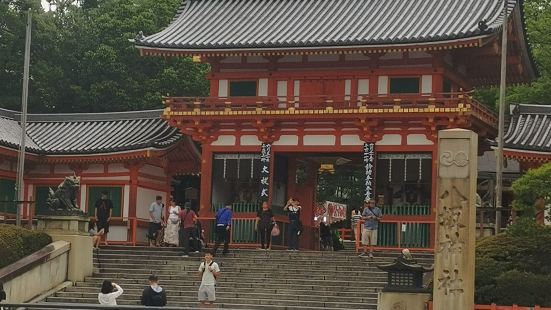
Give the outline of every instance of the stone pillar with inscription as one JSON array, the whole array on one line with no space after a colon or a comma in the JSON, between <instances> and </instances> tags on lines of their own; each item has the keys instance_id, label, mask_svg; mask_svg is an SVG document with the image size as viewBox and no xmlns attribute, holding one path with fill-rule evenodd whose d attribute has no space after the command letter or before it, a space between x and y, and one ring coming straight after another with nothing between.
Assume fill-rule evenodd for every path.
<instances>
[{"instance_id":1,"label":"stone pillar with inscription","mask_svg":"<svg viewBox=\"0 0 551 310\"><path fill-rule=\"evenodd\" d=\"M474 309L475 257L475 224L476 214L475 203L477 172L477 160L478 138L477 134L469 130L459 129L439 130L438 139L438 168L437 191L435 255L433 295L433 310L465 310Z\"/></svg>"}]
</instances>

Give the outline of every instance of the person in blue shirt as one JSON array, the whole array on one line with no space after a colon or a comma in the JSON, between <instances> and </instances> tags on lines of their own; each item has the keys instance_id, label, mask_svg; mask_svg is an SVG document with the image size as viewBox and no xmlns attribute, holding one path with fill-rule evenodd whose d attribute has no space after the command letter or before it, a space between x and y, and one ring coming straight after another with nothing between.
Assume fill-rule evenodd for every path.
<instances>
[{"instance_id":1,"label":"person in blue shirt","mask_svg":"<svg viewBox=\"0 0 551 310\"><path fill-rule=\"evenodd\" d=\"M223 241L224 244L223 255L229 254L229 249L230 233L232 218L232 204L228 204L223 208L219 209L216 214L216 231L215 229L216 237L216 241L213 250L213 255L216 255L218 248Z\"/></svg>"},{"instance_id":2,"label":"person in blue shirt","mask_svg":"<svg viewBox=\"0 0 551 310\"><path fill-rule=\"evenodd\" d=\"M368 255L367 251L369 247L369 258L373 258L373 249L376 244L377 246L377 234L379 222L382 218L382 212L376 205L374 200L370 200L364 203L364 209L362 213L362 220L364 220L364 227L362 231L362 243L364 246L364 252L360 254L361 258Z\"/></svg>"}]
</instances>

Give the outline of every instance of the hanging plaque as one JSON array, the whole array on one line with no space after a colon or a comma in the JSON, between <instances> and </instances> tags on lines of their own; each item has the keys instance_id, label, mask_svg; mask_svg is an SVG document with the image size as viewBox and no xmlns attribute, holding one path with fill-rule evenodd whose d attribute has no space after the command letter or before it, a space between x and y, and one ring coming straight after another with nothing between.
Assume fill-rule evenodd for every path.
<instances>
[{"instance_id":1,"label":"hanging plaque","mask_svg":"<svg viewBox=\"0 0 551 310\"><path fill-rule=\"evenodd\" d=\"M270 170L271 144L267 143L263 143L261 147L260 168L260 190L259 194L260 202L267 201L269 197L269 190Z\"/></svg>"},{"instance_id":2,"label":"hanging plaque","mask_svg":"<svg viewBox=\"0 0 551 310\"><path fill-rule=\"evenodd\" d=\"M374 166L375 154L375 143L369 142L365 142L363 149L363 156L365 171L365 195L364 200L367 201L374 199L374 192L373 188L374 180L374 174L375 170Z\"/></svg>"}]
</instances>

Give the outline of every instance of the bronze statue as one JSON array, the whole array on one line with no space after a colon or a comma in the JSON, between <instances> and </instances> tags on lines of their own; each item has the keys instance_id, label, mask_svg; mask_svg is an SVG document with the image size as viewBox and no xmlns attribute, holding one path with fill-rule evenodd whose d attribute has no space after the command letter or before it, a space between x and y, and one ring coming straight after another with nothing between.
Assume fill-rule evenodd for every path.
<instances>
[{"instance_id":1,"label":"bronze statue","mask_svg":"<svg viewBox=\"0 0 551 310\"><path fill-rule=\"evenodd\" d=\"M79 207L76 201L77 195L80 188L80 177L74 176L74 175L65 178L63 182L54 191L51 187L49 190L49 196L46 202L46 205L50 212L50 214L61 215L84 215L84 213Z\"/></svg>"}]
</instances>

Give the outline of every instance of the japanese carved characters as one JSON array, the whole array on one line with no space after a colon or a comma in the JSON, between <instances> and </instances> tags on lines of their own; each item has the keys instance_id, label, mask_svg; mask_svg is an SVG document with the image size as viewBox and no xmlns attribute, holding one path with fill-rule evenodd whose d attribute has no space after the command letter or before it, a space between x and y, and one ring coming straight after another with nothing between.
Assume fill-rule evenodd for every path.
<instances>
[{"instance_id":1,"label":"japanese carved characters","mask_svg":"<svg viewBox=\"0 0 551 310\"><path fill-rule=\"evenodd\" d=\"M373 199L373 183L374 171L375 143L364 143L363 152L363 157L365 169L365 201L369 201L369 200Z\"/></svg>"},{"instance_id":2,"label":"japanese carved characters","mask_svg":"<svg viewBox=\"0 0 551 310\"><path fill-rule=\"evenodd\" d=\"M261 147L261 155L260 160L261 164L260 179L260 201L267 201L269 194L269 183L270 171L269 173L271 154L271 144L267 143L263 143Z\"/></svg>"}]
</instances>

